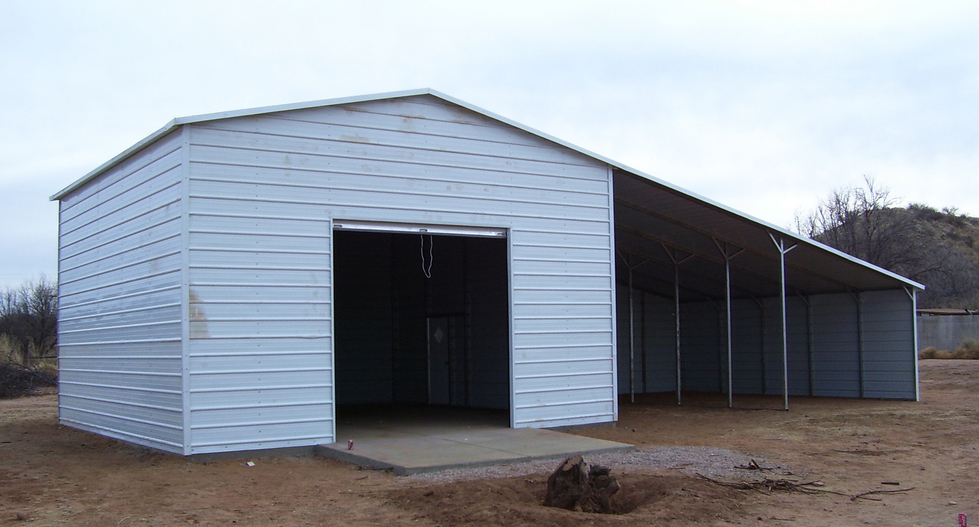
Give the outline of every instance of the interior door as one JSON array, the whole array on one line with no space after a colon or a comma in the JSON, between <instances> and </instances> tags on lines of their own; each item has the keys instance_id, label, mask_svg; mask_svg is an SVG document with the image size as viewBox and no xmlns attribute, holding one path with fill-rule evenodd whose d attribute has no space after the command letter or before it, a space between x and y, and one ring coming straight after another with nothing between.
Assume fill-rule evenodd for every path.
<instances>
[{"instance_id":1,"label":"interior door","mask_svg":"<svg viewBox=\"0 0 979 527\"><path fill-rule=\"evenodd\" d=\"M429 404L438 405L468 406L468 363L465 342L465 316L460 316L428 317L428 344Z\"/></svg>"},{"instance_id":2,"label":"interior door","mask_svg":"<svg viewBox=\"0 0 979 527\"><path fill-rule=\"evenodd\" d=\"M427 321L428 329L428 374L429 404L438 405L447 405L451 404L450 369L450 341L448 317L429 317Z\"/></svg>"}]
</instances>

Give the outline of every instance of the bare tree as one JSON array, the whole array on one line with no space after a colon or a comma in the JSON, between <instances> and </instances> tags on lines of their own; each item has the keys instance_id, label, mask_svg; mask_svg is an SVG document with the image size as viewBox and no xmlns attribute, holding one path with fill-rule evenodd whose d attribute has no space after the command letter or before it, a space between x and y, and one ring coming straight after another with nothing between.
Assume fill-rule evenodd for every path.
<instances>
[{"instance_id":1,"label":"bare tree","mask_svg":"<svg viewBox=\"0 0 979 527\"><path fill-rule=\"evenodd\" d=\"M837 189L808 215L796 217L796 230L802 234L883 268L924 284L929 288L921 297L921 307L950 307L973 299L979 278L973 261L946 238L944 232L935 226L942 222L952 224L963 221L953 210L939 211L916 203L902 208L886 187L878 185L872 177L864 176L864 186Z\"/></svg>"},{"instance_id":2,"label":"bare tree","mask_svg":"<svg viewBox=\"0 0 979 527\"><path fill-rule=\"evenodd\" d=\"M850 187L834 190L829 198L821 201L815 210L806 217L796 217L796 226L800 233L878 266L895 271L899 269L906 273L918 271L920 255L915 255L913 249L917 240L913 216L895 212L898 199L891 197L889 189L878 185L872 177L864 176L865 187Z\"/></svg>"},{"instance_id":3,"label":"bare tree","mask_svg":"<svg viewBox=\"0 0 979 527\"><path fill-rule=\"evenodd\" d=\"M7 289L0 294L0 335L5 335L11 347L8 360L18 359L26 365L31 365L39 359L49 357L56 350L58 301L57 286L41 276L39 280L27 282L18 289Z\"/></svg>"}]
</instances>

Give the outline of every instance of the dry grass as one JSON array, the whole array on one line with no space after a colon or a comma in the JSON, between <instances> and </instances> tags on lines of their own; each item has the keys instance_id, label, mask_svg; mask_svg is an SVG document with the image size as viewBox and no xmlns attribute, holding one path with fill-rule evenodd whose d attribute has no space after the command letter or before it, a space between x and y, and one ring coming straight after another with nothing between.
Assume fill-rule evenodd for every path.
<instances>
[{"instance_id":1,"label":"dry grass","mask_svg":"<svg viewBox=\"0 0 979 527\"><path fill-rule=\"evenodd\" d=\"M973 339L965 339L955 351L943 350L939 350L933 347L930 347L920 351L919 358L924 359L968 359L975 360L979 359L979 340Z\"/></svg>"}]
</instances>

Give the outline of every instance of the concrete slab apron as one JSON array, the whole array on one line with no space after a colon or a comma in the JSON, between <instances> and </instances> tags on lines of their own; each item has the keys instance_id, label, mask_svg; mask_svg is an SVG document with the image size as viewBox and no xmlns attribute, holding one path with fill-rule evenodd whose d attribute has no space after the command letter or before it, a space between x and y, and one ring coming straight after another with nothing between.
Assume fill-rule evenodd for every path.
<instances>
[{"instance_id":1,"label":"concrete slab apron","mask_svg":"<svg viewBox=\"0 0 979 527\"><path fill-rule=\"evenodd\" d=\"M525 428L517 429L492 427L414 426L384 428L364 426L343 427L337 432L341 442L317 446L316 452L323 456L364 466L382 469L391 469L397 476L451 469L515 463L541 459L558 458L573 455L635 450L633 445L573 435L549 430ZM354 440L353 450L348 450L348 440Z\"/></svg>"}]
</instances>

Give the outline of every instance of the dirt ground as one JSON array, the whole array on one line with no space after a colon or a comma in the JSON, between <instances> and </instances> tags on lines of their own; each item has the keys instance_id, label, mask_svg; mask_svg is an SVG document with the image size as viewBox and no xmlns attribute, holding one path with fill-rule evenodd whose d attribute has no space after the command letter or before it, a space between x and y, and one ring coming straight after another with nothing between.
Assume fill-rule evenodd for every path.
<instances>
[{"instance_id":1,"label":"dirt ground","mask_svg":"<svg viewBox=\"0 0 979 527\"><path fill-rule=\"evenodd\" d=\"M779 411L781 398L735 397L736 410L718 406L724 399L693 398L679 409L666 398L652 398L639 404L621 403L619 426L577 432L584 435L631 443L638 446L671 445L723 447L789 466L798 482L820 481L824 486L815 488L841 493L739 490L676 471L651 468L613 470L623 488L615 497L617 516L578 513L541 507L547 474L437 484L368 470L317 457L262 458L249 468L242 459L193 464L179 457L138 451L130 446L56 424L56 395L0 401L0 524L104 526L177 525L297 526L308 525L532 525L537 526L628 525L943 526L957 526L959 512L979 518L979 361L927 360L921 363L921 402L803 398L792 398L790 412ZM912 489L902 493L874 494L853 501L849 496L874 490Z\"/></svg>"}]
</instances>

